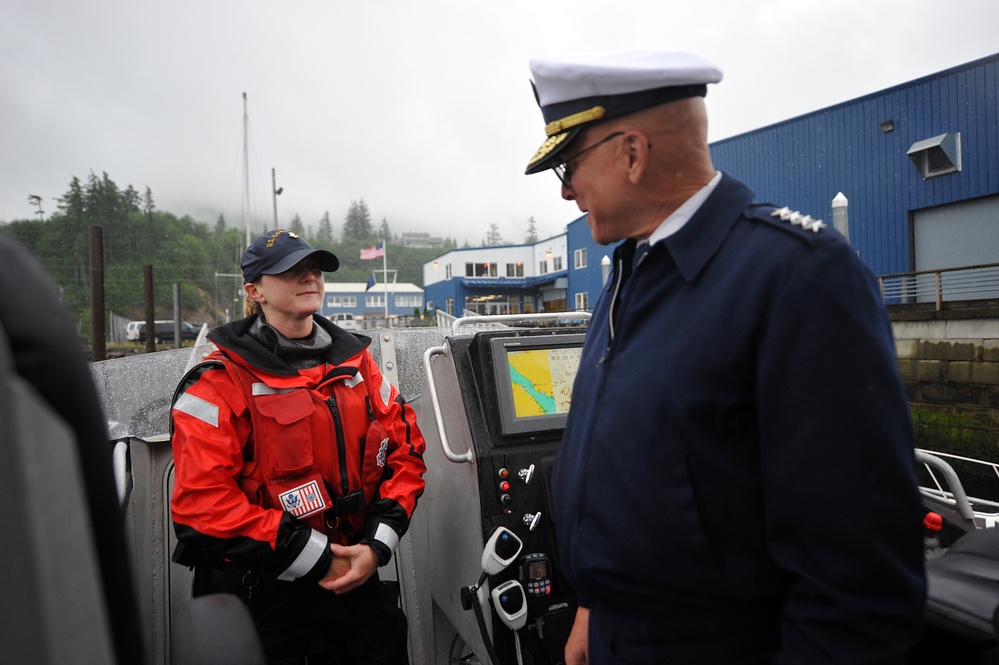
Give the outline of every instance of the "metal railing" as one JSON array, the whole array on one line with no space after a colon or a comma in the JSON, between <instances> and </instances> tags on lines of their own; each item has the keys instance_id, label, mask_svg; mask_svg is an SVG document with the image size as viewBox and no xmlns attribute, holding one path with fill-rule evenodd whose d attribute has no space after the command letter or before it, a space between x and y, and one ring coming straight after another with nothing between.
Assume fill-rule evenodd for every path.
<instances>
[{"instance_id":1,"label":"metal railing","mask_svg":"<svg viewBox=\"0 0 999 665\"><path fill-rule=\"evenodd\" d=\"M943 452L920 449L916 449L917 462L922 465L930 481L930 485L921 485L920 490L922 494L933 497L955 508L964 518L974 522L978 528L994 527L999 521L999 503L996 492L999 487L999 464L986 461ZM973 484L979 489L973 494L967 494L965 487L972 475L978 476L979 482ZM992 495L989 499L982 496L983 482Z\"/></svg>"},{"instance_id":2,"label":"metal railing","mask_svg":"<svg viewBox=\"0 0 999 665\"><path fill-rule=\"evenodd\" d=\"M943 309L943 301L991 299L999 298L999 263L992 263L953 268L881 275L878 279L885 304L934 303L938 311Z\"/></svg>"}]
</instances>

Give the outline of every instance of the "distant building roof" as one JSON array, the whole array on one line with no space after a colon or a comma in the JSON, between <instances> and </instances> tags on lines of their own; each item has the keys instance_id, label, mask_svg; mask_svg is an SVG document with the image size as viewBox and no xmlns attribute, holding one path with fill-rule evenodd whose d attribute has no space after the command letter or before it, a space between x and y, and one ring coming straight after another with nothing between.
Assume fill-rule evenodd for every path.
<instances>
[{"instance_id":1,"label":"distant building roof","mask_svg":"<svg viewBox=\"0 0 999 665\"><path fill-rule=\"evenodd\" d=\"M327 281L325 284L325 294L362 294L366 292L384 293L385 292L400 294L401 293L423 293L423 289L412 283L388 283L387 285L380 282L368 289L366 282L331 282Z\"/></svg>"},{"instance_id":2,"label":"distant building roof","mask_svg":"<svg viewBox=\"0 0 999 665\"><path fill-rule=\"evenodd\" d=\"M438 237L432 237L427 233L403 233L400 239L404 246L415 247L434 247L445 245L445 239Z\"/></svg>"}]
</instances>

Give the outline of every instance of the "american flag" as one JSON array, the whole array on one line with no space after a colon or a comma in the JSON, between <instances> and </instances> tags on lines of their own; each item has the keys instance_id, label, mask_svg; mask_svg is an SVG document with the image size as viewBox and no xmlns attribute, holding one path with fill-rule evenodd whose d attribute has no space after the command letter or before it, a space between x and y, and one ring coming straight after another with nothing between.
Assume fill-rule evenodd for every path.
<instances>
[{"instance_id":1,"label":"american flag","mask_svg":"<svg viewBox=\"0 0 999 665\"><path fill-rule=\"evenodd\" d=\"M368 248L361 249L360 254L360 259L363 260L376 259L384 256L384 240L383 240Z\"/></svg>"},{"instance_id":2,"label":"american flag","mask_svg":"<svg viewBox=\"0 0 999 665\"><path fill-rule=\"evenodd\" d=\"M300 518L326 508L323 498L316 481L311 481L306 484L279 494L278 497L284 509L295 517Z\"/></svg>"}]
</instances>

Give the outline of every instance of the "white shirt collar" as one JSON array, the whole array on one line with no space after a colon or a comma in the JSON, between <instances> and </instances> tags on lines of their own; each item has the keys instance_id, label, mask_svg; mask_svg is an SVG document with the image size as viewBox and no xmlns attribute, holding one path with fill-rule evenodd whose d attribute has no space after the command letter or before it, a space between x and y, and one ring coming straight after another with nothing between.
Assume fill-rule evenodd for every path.
<instances>
[{"instance_id":1,"label":"white shirt collar","mask_svg":"<svg viewBox=\"0 0 999 665\"><path fill-rule=\"evenodd\" d=\"M685 202L659 225L653 233L645 240L638 244L646 242L652 245L678 232L692 217L714 190L720 181L722 176L721 172L716 172L713 178L702 188Z\"/></svg>"}]
</instances>

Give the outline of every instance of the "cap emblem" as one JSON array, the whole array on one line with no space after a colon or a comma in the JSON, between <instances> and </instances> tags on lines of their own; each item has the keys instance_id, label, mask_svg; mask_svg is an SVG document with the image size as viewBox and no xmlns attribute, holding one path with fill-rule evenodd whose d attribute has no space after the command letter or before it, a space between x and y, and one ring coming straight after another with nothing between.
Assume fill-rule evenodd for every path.
<instances>
[{"instance_id":1,"label":"cap emblem","mask_svg":"<svg viewBox=\"0 0 999 665\"><path fill-rule=\"evenodd\" d=\"M294 239L298 239L299 235L294 232L282 229L280 229L273 232L268 239L265 246L268 249L273 247L276 240L282 235L288 235L289 238Z\"/></svg>"}]
</instances>

